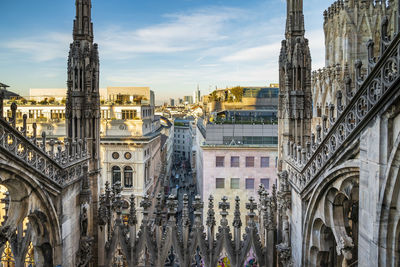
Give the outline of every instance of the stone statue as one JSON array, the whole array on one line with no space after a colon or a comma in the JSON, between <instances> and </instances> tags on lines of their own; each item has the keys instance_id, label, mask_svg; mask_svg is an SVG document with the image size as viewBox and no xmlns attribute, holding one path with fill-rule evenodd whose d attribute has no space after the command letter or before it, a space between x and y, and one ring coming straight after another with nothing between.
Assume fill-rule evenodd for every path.
<instances>
[{"instance_id":1,"label":"stone statue","mask_svg":"<svg viewBox=\"0 0 400 267\"><path fill-rule=\"evenodd\" d=\"M353 222L354 223L358 223L358 202L353 202L352 205L351 214L350 212L350 217Z\"/></svg>"},{"instance_id":2,"label":"stone statue","mask_svg":"<svg viewBox=\"0 0 400 267\"><path fill-rule=\"evenodd\" d=\"M87 236L88 220L87 210L86 207L83 207L80 220L81 232L81 236Z\"/></svg>"},{"instance_id":3,"label":"stone statue","mask_svg":"<svg viewBox=\"0 0 400 267\"><path fill-rule=\"evenodd\" d=\"M288 246L289 246L289 224L287 216L283 216L282 231L282 243Z\"/></svg>"},{"instance_id":4,"label":"stone statue","mask_svg":"<svg viewBox=\"0 0 400 267\"><path fill-rule=\"evenodd\" d=\"M77 265L75 266L81 267L85 267L89 266L89 264L92 258L92 249L93 239L94 238L85 236L86 237L81 238L80 242L79 243L79 249L77 253L77 260L78 258Z\"/></svg>"},{"instance_id":5,"label":"stone statue","mask_svg":"<svg viewBox=\"0 0 400 267\"><path fill-rule=\"evenodd\" d=\"M87 207L83 205L80 218L80 226L81 236L79 244L79 249L77 253L77 266L80 267L85 267L89 266L89 264L92 258L92 249L93 237L88 236L88 220Z\"/></svg>"}]
</instances>

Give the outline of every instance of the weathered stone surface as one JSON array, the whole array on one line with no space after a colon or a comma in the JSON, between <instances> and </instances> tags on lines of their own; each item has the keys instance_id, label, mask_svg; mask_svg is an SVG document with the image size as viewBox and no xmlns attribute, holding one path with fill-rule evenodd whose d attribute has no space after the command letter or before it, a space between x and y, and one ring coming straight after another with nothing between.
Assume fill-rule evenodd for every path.
<instances>
[{"instance_id":1,"label":"weathered stone surface","mask_svg":"<svg viewBox=\"0 0 400 267\"><path fill-rule=\"evenodd\" d=\"M289 139L288 143L280 143L282 152L280 158L284 172L280 176L280 193L287 192L284 177L288 175L291 188L291 205L290 212L280 210L280 218L285 219L284 214L289 214L291 246L286 248L283 241L278 247L281 264L299 266L354 266L395 266L399 263L398 248L399 238L395 230L399 225L399 197L395 196L399 192L400 132L399 108L400 98L398 64L400 56L398 53L400 45L398 6L398 1L350 1L337 1L324 13L325 19L324 27L326 40L327 68L313 74L313 123L309 120L301 120L297 123L309 124L313 133L306 149L298 146L297 140L290 140L298 128L294 127L280 139ZM289 128L290 122L283 116L279 122L281 128ZM284 238L285 222L278 231ZM281 111L286 106L282 100ZM294 20L288 15L289 22ZM294 4L289 0L287 5Z\"/></svg>"}]
</instances>

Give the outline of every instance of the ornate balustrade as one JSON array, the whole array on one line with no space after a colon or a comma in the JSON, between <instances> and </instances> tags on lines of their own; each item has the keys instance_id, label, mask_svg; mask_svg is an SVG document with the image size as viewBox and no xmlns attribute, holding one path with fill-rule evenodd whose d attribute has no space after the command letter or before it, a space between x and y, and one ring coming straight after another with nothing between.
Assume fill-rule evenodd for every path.
<instances>
[{"instance_id":1,"label":"ornate balustrade","mask_svg":"<svg viewBox=\"0 0 400 267\"><path fill-rule=\"evenodd\" d=\"M140 205L143 210L143 219L139 227L135 205L135 197L131 195L129 214L124 222L122 215L122 209L123 203L120 184L116 183L111 189L107 182L105 192L100 198L99 214L100 228L105 236L105 266L114 266L117 260L125 262L128 266L177 266L173 263L183 266L205 266L214 267L221 258L228 258L231 266L242 266L250 259L256 260L260 266L274 266L274 248L276 226L275 217L277 202L276 189L270 197L267 192L262 186L259 191L260 199L258 205L252 197L246 205L248 212L247 227L242 227L240 216L240 198L235 198L233 226L233 235L227 221L228 211L231 207L225 196L219 204L221 219L220 226L216 230L216 223L213 197L209 199L208 212L204 210L200 196L196 196L191 206L194 214L193 224L189 218L189 205L188 196L184 194L182 216L179 224L176 220L177 204L176 196L170 195L166 201L166 211L162 207L161 194L157 198L157 203L154 213L154 219L149 219L149 209L151 202L146 195ZM207 214L206 226L204 226L202 216L203 212ZM242 239L241 232L243 228L245 232Z\"/></svg>"},{"instance_id":2,"label":"ornate balustrade","mask_svg":"<svg viewBox=\"0 0 400 267\"><path fill-rule=\"evenodd\" d=\"M32 125L33 131L30 137L28 136L27 127L27 116L23 115L22 127L16 127L16 116L17 106L14 102L11 106L11 118L3 118L3 100L0 95L0 149L2 149L15 159L22 162L50 180L61 186L65 185L81 177L82 176L89 157L87 153L86 144L85 140L74 141L71 143L53 140L47 140L45 132L42 133L40 142L37 140L36 123Z\"/></svg>"},{"instance_id":3,"label":"ornate balustrade","mask_svg":"<svg viewBox=\"0 0 400 267\"><path fill-rule=\"evenodd\" d=\"M337 91L337 115L335 120L334 115L334 106L330 106L330 115L323 117L322 126L318 125L316 129L316 136L312 133L311 142L306 143L306 147L301 147L291 142L287 144L288 159L290 182L297 191L301 192L318 176L335 157L335 155L342 148L344 143L347 143L354 138L376 113L381 105L389 100L398 91L400 55L400 34L396 35L392 42L387 34L387 29L388 21L385 19L382 26L382 32L380 52L380 56L377 61L373 54L374 43L370 40L367 45L369 58L368 73L366 77L362 77L361 72L362 65L361 61L356 62L355 69L354 86L355 90L351 90L352 80L349 76L345 81L345 93Z\"/></svg>"}]
</instances>

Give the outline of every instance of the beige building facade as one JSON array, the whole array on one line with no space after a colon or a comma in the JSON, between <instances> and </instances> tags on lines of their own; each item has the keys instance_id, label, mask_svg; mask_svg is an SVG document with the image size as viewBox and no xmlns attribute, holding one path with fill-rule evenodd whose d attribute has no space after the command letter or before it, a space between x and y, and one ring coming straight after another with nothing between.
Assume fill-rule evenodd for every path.
<instances>
[{"instance_id":1,"label":"beige building facade","mask_svg":"<svg viewBox=\"0 0 400 267\"><path fill-rule=\"evenodd\" d=\"M151 195L159 178L164 179L161 175L162 170L167 171L163 175L169 174L173 165L163 166L166 161L161 162L161 136L164 135L164 142L173 143L173 132L166 130L168 124L165 120L161 126L160 117L154 115L154 107L147 104L102 104L100 108L100 156L102 160L100 164L101 173L99 183L100 192L104 192L104 186L107 181L111 185L117 181L121 183L123 197L127 202L131 194L135 194L138 208L144 194ZM65 116L65 109L56 98L55 102L44 105L39 103L19 103L18 109L16 113L17 125L22 126L23 116L27 116L27 131L33 132L33 123L36 123L36 131L39 137L45 132L47 138L63 139L66 131ZM11 101L4 104L4 117L11 117ZM173 152L170 145L166 152L165 158L172 158ZM42 100L32 97L38 101Z\"/></svg>"},{"instance_id":2,"label":"beige building facade","mask_svg":"<svg viewBox=\"0 0 400 267\"><path fill-rule=\"evenodd\" d=\"M251 197L257 199L259 186L261 183L268 192L272 193L273 187L276 186L277 178L277 146L272 146L268 147L256 146L253 147L244 145L240 146L208 145L202 145L202 160L201 164L203 169L201 187L200 191L207 206L211 195L217 204L223 196L228 197L229 202L233 203L234 199L238 196L241 200L247 200ZM245 201L242 201L240 206L242 222L246 225L247 220L246 213ZM233 222L234 213L229 213L228 220L230 224ZM216 220L219 221L222 217L216 213Z\"/></svg>"},{"instance_id":3,"label":"beige building facade","mask_svg":"<svg viewBox=\"0 0 400 267\"><path fill-rule=\"evenodd\" d=\"M236 197L246 201L250 198L259 199L259 186L263 184L265 191L272 195L273 191L276 191L277 178L278 156L277 137L278 129L277 125L267 124L216 124L209 121L198 118L196 125L196 133L193 146L195 161L195 172L197 189L204 202L205 206L209 205L211 195L217 204L223 196L227 197L229 202L234 203ZM245 201L242 201L239 208L241 212L241 220L245 226L248 220ZM234 221L234 213L230 213L227 218L230 224ZM248 112L244 112L243 119L248 119ZM221 219L221 215L215 214L217 221ZM208 217L203 216L204 223ZM238 122L240 117L237 113Z\"/></svg>"}]
</instances>

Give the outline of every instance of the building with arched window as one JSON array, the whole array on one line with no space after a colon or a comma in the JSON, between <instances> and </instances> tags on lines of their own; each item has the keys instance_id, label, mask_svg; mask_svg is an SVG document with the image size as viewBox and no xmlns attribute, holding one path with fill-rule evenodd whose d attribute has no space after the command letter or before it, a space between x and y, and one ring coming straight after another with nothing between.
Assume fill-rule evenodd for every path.
<instances>
[{"instance_id":1,"label":"building with arched window","mask_svg":"<svg viewBox=\"0 0 400 267\"><path fill-rule=\"evenodd\" d=\"M146 93L149 88L128 87L123 90L132 94L143 95L142 101L117 101L111 96L107 98L103 96L104 100L100 107L100 153L102 159L100 163L101 171L100 191L103 191L105 183L113 184L118 181L122 187L122 195L127 201L132 193L136 196L138 207L143 194L151 194L163 168L161 159L162 145L173 143L173 131L167 130L174 126L170 123L165 123L166 117L161 120L160 116L154 114L155 108L151 101L144 100L150 92ZM56 98L51 100L36 97L42 90L31 91L34 95L25 103L19 101L16 116L16 126L23 127L23 116L27 117L27 131L33 131L33 123L36 123L36 131L40 134L45 131L47 138L63 139L66 129L66 118L62 95L64 90L56 90ZM11 116L11 107L12 101L4 100L4 116ZM173 151L169 148L168 154L162 157L171 159ZM165 169L170 170L172 165L168 164ZM113 93L117 92L117 88L113 87Z\"/></svg>"},{"instance_id":2,"label":"building with arched window","mask_svg":"<svg viewBox=\"0 0 400 267\"><path fill-rule=\"evenodd\" d=\"M133 171L132 167L128 166L125 166L124 169L124 179L123 186L126 188L131 188L133 185Z\"/></svg>"},{"instance_id":3,"label":"building with arched window","mask_svg":"<svg viewBox=\"0 0 400 267\"><path fill-rule=\"evenodd\" d=\"M112 169L112 180L111 184L121 183L121 170L119 166L113 166Z\"/></svg>"}]
</instances>

